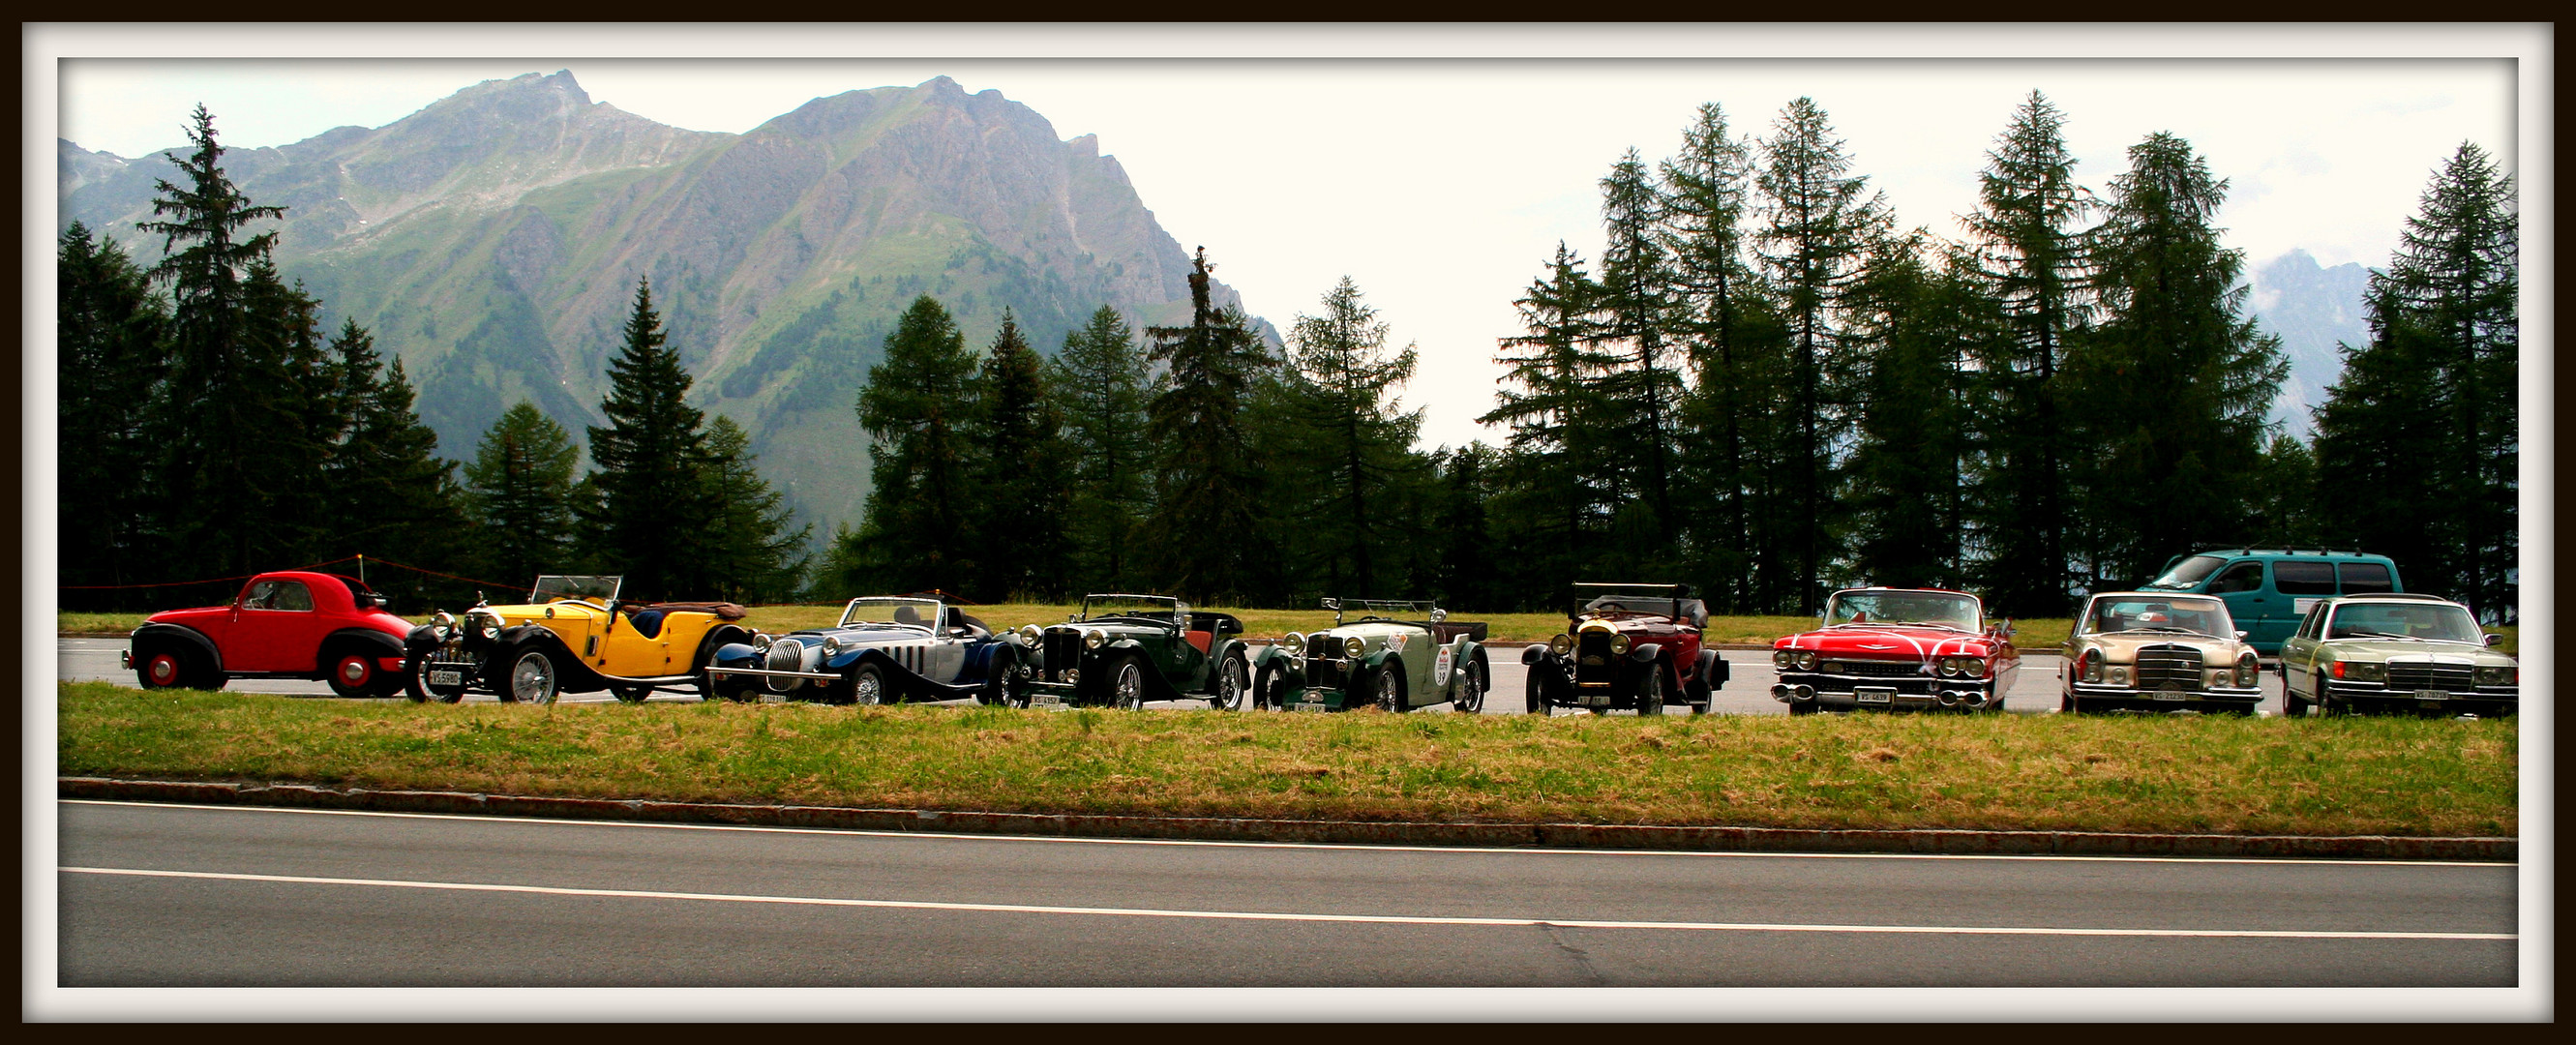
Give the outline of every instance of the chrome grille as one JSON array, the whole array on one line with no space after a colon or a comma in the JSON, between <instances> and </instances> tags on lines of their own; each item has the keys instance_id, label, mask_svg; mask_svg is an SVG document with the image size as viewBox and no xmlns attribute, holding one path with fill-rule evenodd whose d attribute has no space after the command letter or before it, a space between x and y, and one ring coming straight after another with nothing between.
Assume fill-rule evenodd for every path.
<instances>
[{"instance_id":1,"label":"chrome grille","mask_svg":"<svg viewBox=\"0 0 2576 1045\"><path fill-rule=\"evenodd\" d=\"M803 671L803 642L792 638L783 638L774 641L766 655L764 665L769 671ZM800 685L803 680L774 676L763 678L766 687L773 691L783 692Z\"/></svg>"},{"instance_id":2,"label":"chrome grille","mask_svg":"<svg viewBox=\"0 0 2576 1045\"><path fill-rule=\"evenodd\" d=\"M2388 666L2388 685L2391 689L2408 690L2437 690L2466 692L2473 689L2473 670L2471 665L2465 663L2392 661Z\"/></svg>"},{"instance_id":3,"label":"chrome grille","mask_svg":"<svg viewBox=\"0 0 2576 1045\"><path fill-rule=\"evenodd\" d=\"M1901 661L1842 660L1833 662L1840 669L1826 673L1853 676L1878 677L1915 677L1923 674L1922 665L1915 661Z\"/></svg>"},{"instance_id":4,"label":"chrome grille","mask_svg":"<svg viewBox=\"0 0 2576 1045\"><path fill-rule=\"evenodd\" d=\"M1338 640L1321 637L1309 637L1309 655L1306 661L1305 676L1306 686L1323 688L1342 688L1346 687L1345 670L1348 662L1338 657L1339 645ZM1320 652L1329 646L1335 655L1327 655Z\"/></svg>"},{"instance_id":5,"label":"chrome grille","mask_svg":"<svg viewBox=\"0 0 2576 1045\"><path fill-rule=\"evenodd\" d=\"M1082 646L1081 633L1071 626L1045 629L1042 635L1042 645L1047 681L1061 682L1064 671L1078 667Z\"/></svg>"},{"instance_id":6,"label":"chrome grille","mask_svg":"<svg viewBox=\"0 0 2576 1045\"><path fill-rule=\"evenodd\" d=\"M2137 689L2157 689L2174 683L2186 690L2197 691L2203 688L2203 656L2199 650L2189 647L2170 645L2141 647L2134 666Z\"/></svg>"}]
</instances>

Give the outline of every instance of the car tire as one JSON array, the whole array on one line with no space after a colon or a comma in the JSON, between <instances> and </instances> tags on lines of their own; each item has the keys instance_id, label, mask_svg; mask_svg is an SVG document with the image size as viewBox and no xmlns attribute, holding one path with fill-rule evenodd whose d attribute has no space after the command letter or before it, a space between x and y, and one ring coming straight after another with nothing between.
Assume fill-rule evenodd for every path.
<instances>
[{"instance_id":1,"label":"car tire","mask_svg":"<svg viewBox=\"0 0 2576 1045\"><path fill-rule=\"evenodd\" d=\"M1663 675L1662 664L1650 664L1647 671L1640 679L1635 697L1636 712L1640 717L1661 716L1664 708Z\"/></svg>"},{"instance_id":2,"label":"car tire","mask_svg":"<svg viewBox=\"0 0 2576 1045\"><path fill-rule=\"evenodd\" d=\"M552 705L559 695L559 673L551 655L545 649L523 645L510 660L508 669L502 680L501 699L510 702Z\"/></svg>"},{"instance_id":3,"label":"car tire","mask_svg":"<svg viewBox=\"0 0 2576 1045\"><path fill-rule=\"evenodd\" d=\"M644 703L654 688L648 685L611 685L610 690L615 698L623 703L636 704Z\"/></svg>"},{"instance_id":4,"label":"car tire","mask_svg":"<svg viewBox=\"0 0 2576 1045\"><path fill-rule=\"evenodd\" d=\"M1788 713L1793 716L1812 715L1820 712L1820 707L1813 702L1793 702L1788 705Z\"/></svg>"},{"instance_id":5,"label":"car tire","mask_svg":"<svg viewBox=\"0 0 2576 1045\"><path fill-rule=\"evenodd\" d=\"M1243 660L1237 656L1227 656L1219 662L1216 674L1214 694L1209 698L1210 706L1221 711L1240 711L1244 709L1250 690L1250 684Z\"/></svg>"},{"instance_id":6,"label":"car tire","mask_svg":"<svg viewBox=\"0 0 2576 1045\"><path fill-rule=\"evenodd\" d=\"M874 663L860 662L852 665L846 677L846 696L849 703L862 706L883 706L894 702L888 690L886 677L882 669Z\"/></svg>"},{"instance_id":7,"label":"car tire","mask_svg":"<svg viewBox=\"0 0 2576 1045\"><path fill-rule=\"evenodd\" d=\"M1525 678L1526 713L1537 715L1545 715L1552 714L1552 707L1547 698L1543 679L1539 673L1541 666L1534 664Z\"/></svg>"},{"instance_id":8,"label":"car tire","mask_svg":"<svg viewBox=\"0 0 2576 1045\"><path fill-rule=\"evenodd\" d=\"M1374 707L1390 713L1403 713L1410 710L1400 661L1390 658L1371 677L1371 688Z\"/></svg>"},{"instance_id":9,"label":"car tire","mask_svg":"<svg viewBox=\"0 0 2576 1045\"><path fill-rule=\"evenodd\" d=\"M135 669L139 686L145 690L172 688L196 688L190 685L199 673L193 662L197 655L173 643L151 643L138 648L135 655Z\"/></svg>"},{"instance_id":10,"label":"car tire","mask_svg":"<svg viewBox=\"0 0 2576 1045\"><path fill-rule=\"evenodd\" d=\"M2304 718L2308 713L2310 702L2288 687L2285 679L2282 716L2288 718Z\"/></svg>"},{"instance_id":11,"label":"car tire","mask_svg":"<svg viewBox=\"0 0 2576 1045\"><path fill-rule=\"evenodd\" d=\"M465 694L467 687L463 685L451 687L432 687L426 684L427 658L425 654L416 654L406 659L403 682L408 696L413 702L425 702L432 699L451 704L459 702Z\"/></svg>"},{"instance_id":12,"label":"car tire","mask_svg":"<svg viewBox=\"0 0 2576 1045\"><path fill-rule=\"evenodd\" d=\"M1713 703L1713 691L1704 678L1698 678L1686 683L1684 689L1685 702L1690 709L1691 715L1703 715L1708 713Z\"/></svg>"},{"instance_id":13,"label":"car tire","mask_svg":"<svg viewBox=\"0 0 2576 1045\"><path fill-rule=\"evenodd\" d=\"M2079 713L2077 699L2070 691L2061 694L2061 706L2059 710L2060 714L2067 714L2071 715Z\"/></svg>"},{"instance_id":14,"label":"car tire","mask_svg":"<svg viewBox=\"0 0 2576 1045\"><path fill-rule=\"evenodd\" d=\"M398 680L390 679L378 665L376 657L361 649L343 647L325 656L326 682L336 696L354 699L375 699L392 695L399 685Z\"/></svg>"},{"instance_id":15,"label":"car tire","mask_svg":"<svg viewBox=\"0 0 2576 1045\"><path fill-rule=\"evenodd\" d=\"M754 699L755 692L759 687L758 683L746 677L729 675L718 679L710 673L701 671L704 689L703 700L740 703L749 702Z\"/></svg>"},{"instance_id":16,"label":"car tire","mask_svg":"<svg viewBox=\"0 0 2576 1045\"><path fill-rule=\"evenodd\" d=\"M1458 669L1466 677L1459 682L1459 691L1452 701L1453 713L1476 714L1481 712L1488 686L1482 661L1471 660Z\"/></svg>"},{"instance_id":17,"label":"car tire","mask_svg":"<svg viewBox=\"0 0 2576 1045\"><path fill-rule=\"evenodd\" d=\"M1256 710L1285 711L1285 684L1286 672L1275 665L1266 664L1257 673L1253 690L1253 700Z\"/></svg>"},{"instance_id":18,"label":"car tire","mask_svg":"<svg viewBox=\"0 0 2576 1045\"><path fill-rule=\"evenodd\" d=\"M1108 696L1113 706L1120 710L1141 711L1146 701L1143 660L1139 656L1127 655L1118 658L1109 678Z\"/></svg>"}]
</instances>

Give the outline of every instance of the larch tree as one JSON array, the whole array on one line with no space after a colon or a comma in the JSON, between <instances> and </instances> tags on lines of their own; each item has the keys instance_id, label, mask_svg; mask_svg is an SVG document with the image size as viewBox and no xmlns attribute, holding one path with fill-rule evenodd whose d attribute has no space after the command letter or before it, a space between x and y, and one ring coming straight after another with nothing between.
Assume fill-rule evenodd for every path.
<instances>
[{"instance_id":1,"label":"larch tree","mask_svg":"<svg viewBox=\"0 0 2576 1045\"><path fill-rule=\"evenodd\" d=\"M965 529L969 488L969 430L976 404L977 361L948 311L937 299L925 294L912 301L885 340L883 360L870 368L857 402L858 420L869 435L873 483L859 528L841 537L837 559L846 575L829 579L857 592L958 591L977 568L976 551Z\"/></svg>"},{"instance_id":2,"label":"larch tree","mask_svg":"<svg viewBox=\"0 0 2576 1045\"><path fill-rule=\"evenodd\" d=\"M1130 327L1114 308L1103 304L1081 327L1067 333L1064 345L1049 366L1048 385L1059 406L1070 461L1066 516L1076 582L1089 589L1118 591L1137 586L1136 555L1137 530L1150 507L1150 455L1146 438L1146 364Z\"/></svg>"},{"instance_id":3,"label":"larch tree","mask_svg":"<svg viewBox=\"0 0 2576 1045\"><path fill-rule=\"evenodd\" d=\"M1400 408L1398 392L1412 378L1419 356L1413 345L1392 351L1386 344L1388 328L1347 275L1322 300L1319 314L1298 316L1292 328L1283 390L1284 441L1272 461L1301 480L1280 496L1294 531L1306 537L1295 571L1322 583L1326 594L1388 598L1388 585L1406 580L1391 553L1414 544L1403 510L1423 470L1411 450L1424 412Z\"/></svg>"},{"instance_id":4,"label":"larch tree","mask_svg":"<svg viewBox=\"0 0 2576 1045\"><path fill-rule=\"evenodd\" d=\"M1255 375L1276 363L1239 309L1213 307L1209 293L1212 268L1199 248L1188 280L1194 308L1189 326L1148 328L1148 359L1165 364L1162 384L1148 405L1150 442L1155 448L1155 508L1148 529L1170 537L1161 548L1162 580L1169 589L1204 602L1268 598L1273 561L1260 517L1265 492L1263 475L1254 467L1243 414L1246 396Z\"/></svg>"},{"instance_id":5,"label":"larch tree","mask_svg":"<svg viewBox=\"0 0 2576 1045\"><path fill-rule=\"evenodd\" d=\"M1068 584L1071 546L1066 517L1069 494L1065 480L1072 456L1063 434L1063 417L1049 391L1043 360L1030 346L1008 307L994 341L981 364L971 438L970 477L976 495L968 502L967 531L978 548L978 571L966 580L968 593L987 602L1018 598L1048 602L1063 595Z\"/></svg>"}]
</instances>

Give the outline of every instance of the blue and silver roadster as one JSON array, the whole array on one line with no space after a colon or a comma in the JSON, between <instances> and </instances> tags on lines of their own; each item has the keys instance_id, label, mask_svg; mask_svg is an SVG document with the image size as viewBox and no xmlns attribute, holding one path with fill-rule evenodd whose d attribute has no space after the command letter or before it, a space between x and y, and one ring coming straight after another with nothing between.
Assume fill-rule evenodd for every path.
<instances>
[{"instance_id":1,"label":"blue and silver roadster","mask_svg":"<svg viewBox=\"0 0 2576 1045\"><path fill-rule=\"evenodd\" d=\"M1026 652L957 607L934 595L861 597L850 601L836 626L774 636L755 632L750 642L723 645L708 668L716 695L733 700L801 700L866 705L973 697L986 704L1008 703L1027 674L1020 669Z\"/></svg>"}]
</instances>

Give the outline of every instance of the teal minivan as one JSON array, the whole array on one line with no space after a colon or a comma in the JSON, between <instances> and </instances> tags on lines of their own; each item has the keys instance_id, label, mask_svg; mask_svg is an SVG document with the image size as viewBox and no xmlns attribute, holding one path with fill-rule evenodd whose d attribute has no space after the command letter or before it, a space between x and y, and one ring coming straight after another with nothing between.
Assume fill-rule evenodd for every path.
<instances>
[{"instance_id":1,"label":"teal minivan","mask_svg":"<svg viewBox=\"0 0 2576 1045\"><path fill-rule=\"evenodd\" d=\"M2237 627L2247 633L2249 643L2263 656L2276 656L2309 608L2322 599L2342 595L2378 594L2403 591L2395 563L2386 556L2346 551L2235 548L2206 550L2172 558L2157 578L2137 590L2187 592L2222 597Z\"/></svg>"}]
</instances>

